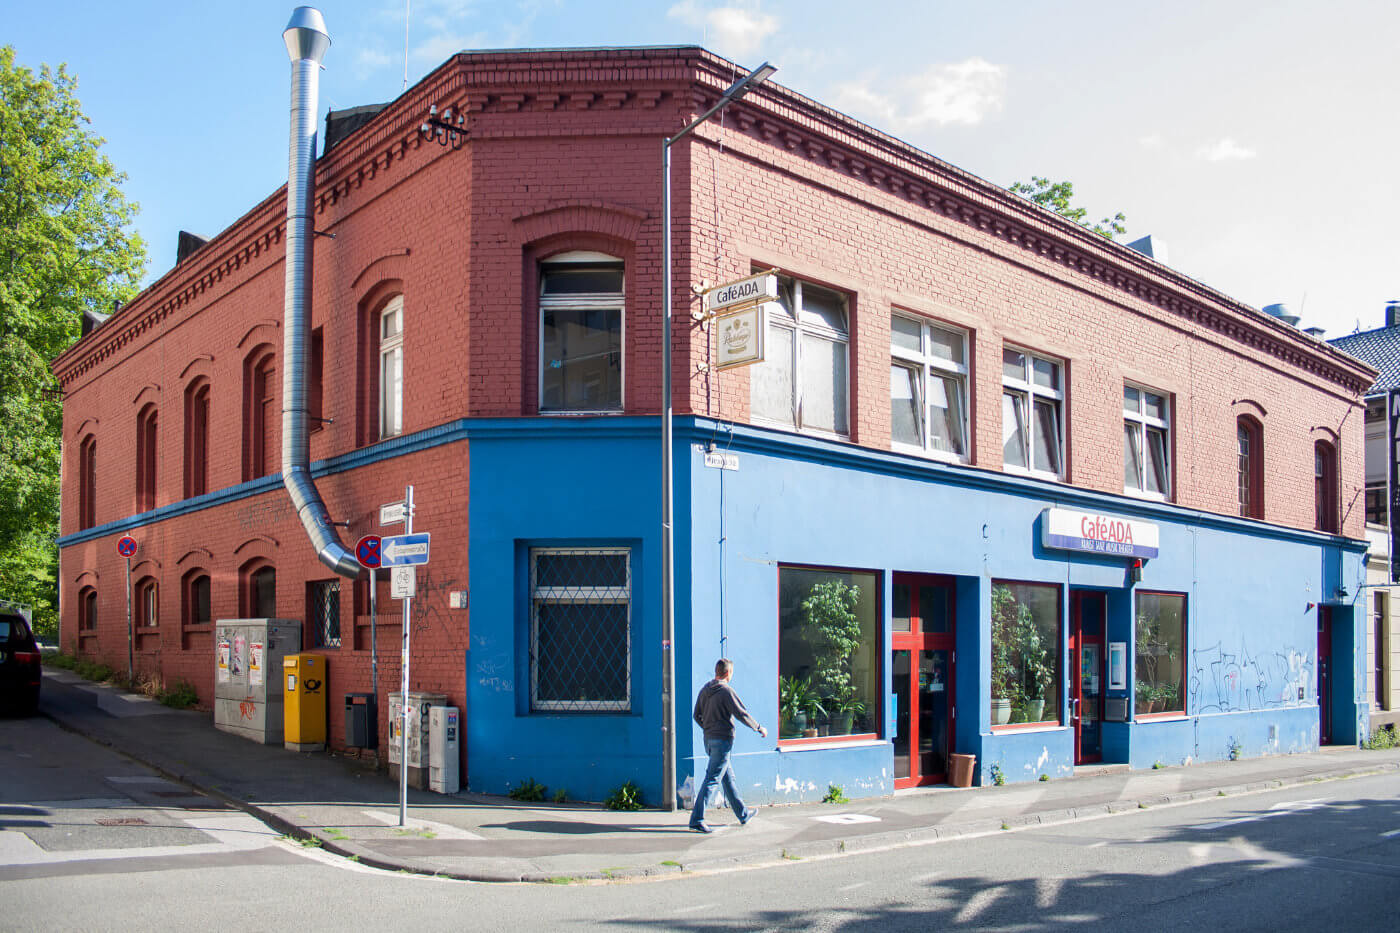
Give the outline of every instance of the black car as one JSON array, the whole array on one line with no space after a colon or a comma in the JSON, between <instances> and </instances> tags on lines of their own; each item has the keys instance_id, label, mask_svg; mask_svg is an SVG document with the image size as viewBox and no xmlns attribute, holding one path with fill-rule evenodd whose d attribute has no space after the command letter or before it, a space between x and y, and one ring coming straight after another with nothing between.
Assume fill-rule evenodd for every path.
<instances>
[{"instance_id":1,"label":"black car","mask_svg":"<svg viewBox=\"0 0 1400 933\"><path fill-rule=\"evenodd\" d=\"M16 710L24 714L31 714L36 711L39 701L42 677L39 648L32 632L24 617L16 613L0 609L0 708Z\"/></svg>"}]
</instances>

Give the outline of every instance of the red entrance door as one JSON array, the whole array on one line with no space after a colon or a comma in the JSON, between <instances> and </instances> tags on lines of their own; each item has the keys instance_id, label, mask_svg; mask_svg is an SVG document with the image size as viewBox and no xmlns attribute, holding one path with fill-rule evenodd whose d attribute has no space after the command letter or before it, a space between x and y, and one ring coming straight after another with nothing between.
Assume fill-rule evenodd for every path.
<instances>
[{"instance_id":1,"label":"red entrance door","mask_svg":"<svg viewBox=\"0 0 1400 933\"><path fill-rule=\"evenodd\" d=\"M1070 718L1074 733L1076 764L1102 761L1102 712L1105 669L1104 629L1106 614L1106 595L1089 591L1071 591L1071 621L1069 633L1070 661Z\"/></svg>"},{"instance_id":2,"label":"red entrance door","mask_svg":"<svg viewBox=\"0 0 1400 933\"><path fill-rule=\"evenodd\" d=\"M1319 744L1330 744L1332 740L1331 695L1331 677L1330 666L1332 622L1330 607L1318 607L1318 676L1317 685L1319 708Z\"/></svg>"},{"instance_id":3,"label":"red entrance door","mask_svg":"<svg viewBox=\"0 0 1400 933\"><path fill-rule=\"evenodd\" d=\"M894 745L895 787L900 788L946 781L954 726L955 598L952 578L900 574L894 577L892 607L892 674L896 705Z\"/></svg>"}]
</instances>

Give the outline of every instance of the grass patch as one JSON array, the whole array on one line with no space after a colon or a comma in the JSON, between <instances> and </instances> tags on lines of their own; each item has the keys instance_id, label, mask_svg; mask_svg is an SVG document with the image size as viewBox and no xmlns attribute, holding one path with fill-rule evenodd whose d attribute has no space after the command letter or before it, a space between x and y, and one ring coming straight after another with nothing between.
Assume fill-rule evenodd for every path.
<instances>
[{"instance_id":1,"label":"grass patch","mask_svg":"<svg viewBox=\"0 0 1400 933\"><path fill-rule=\"evenodd\" d=\"M663 860L660 864L664 866L681 868L681 864L677 861L673 860Z\"/></svg>"},{"instance_id":2,"label":"grass patch","mask_svg":"<svg viewBox=\"0 0 1400 933\"><path fill-rule=\"evenodd\" d=\"M296 839L297 844L304 848L322 848L322 843L320 839L313 837L306 837L308 838Z\"/></svg>"},{"instance_id":3,"label":"grass patch","mask_svg":"<svg viewBox=\"0 0 1400 933\"><path fill-rule=\"evenodd\" d=\"M551 797L552 802L556 804L562 804L567 802L568 796L567 788L559 788Z\"/></svg>"},{"instance_id":4,"label":"grass patch","mask_svg":"<svg viewBox=\"0 0 1400 933\"><path fill-rule=\"evenodd\" d=\"M545 800L549 789L544 785L537 782L532 778L527 778L524 782L508 791L508 796L513 799L524 802L541 802Z\"/></svg>"},{"instance_id":5,"label":"grass patch","mask_svg":"<svg viewBox=\"0 0 1400 933\"><path fill-rule=\"evenodd\" d=\"M1393 726L1387 725L1372 731L1370 735L1359 744L1362 748L1372 750L1380 750L1400 747L1400 736Z\"/></svg>"},{"instance_id":6,"label":"grass patch","mask_svg":"<svg viewBox=\"0 0 1400 933\"><path fill-rule=\"evenodd\" d=\"M822 801L823 803L834 804L844 804L849 802L849 798L844 793L842 786L837 784L829 784L828 790Z\"/></svg>"},{"instance_id":7,"label":"grass patch","mask_svg":"<svg viewBox=\"0 0 1400 933\"><path fill-rule=\"evenodd\" d=\"M635 811L643 809L643 802L641 789L634 782L629 780L613 791L604 801L604 805L607 809L617 811Z\"/></svg>"},{"instance_id":8,"label":"grass patch","mask_svg":"<svg viewBox=\"0 0 1400 933\"><path fill-rule=\"evenodd\" d=\"M781 858L788 860L801 860L802 857L789 853L787 849L783 848L781 852Z\"/></svg>"},{"instance_id":9,"label":"grass patch","mask_svg":"<svg viewBox=\"0 0 1400 933\"><path fill-rule=\"evenodd\" d=\"M567 885L573 883L573 878L567 876L551 877L548 883L559 885Z\"/></svg>"},{"instance_id":10,"label":"grass patch","mask_svg":"<svg viewBox=\"0 0 1400 933\"><path fill-rule=\"evenodd\" d=\"M1041 782L1048 782L1050 778L1047 773L1040 773L1038 780Z\"/></svg>"},{"instance_id":11,"label":"grass patch","mask_svg":"<svg viewBox=\"0 0 1400 933\"><path fill-rule=\"evenodd\" d=\"M162 704L174 709L188 709L197 705L198 697L194 686L187 681L178 679L172 686L159 690L154 697Z\"/></svg>"}]
</instances>

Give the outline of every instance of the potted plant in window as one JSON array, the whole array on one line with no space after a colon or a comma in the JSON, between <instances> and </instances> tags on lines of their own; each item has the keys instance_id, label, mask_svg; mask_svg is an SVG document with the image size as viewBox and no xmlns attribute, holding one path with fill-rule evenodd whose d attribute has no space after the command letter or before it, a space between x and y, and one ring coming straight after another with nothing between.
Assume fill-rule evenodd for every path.
<instances>
[{"instance_id":1,"label":"potted plant in window","mask_svg":"<svg viewBox=\"0 0 1400 933\"><path fill-rule=\"evenodd\" d=\"M848 692L832 700L833 732L840 735L848 735L852 733L854 722L857 717L863 717L867 710L867 703L857 696L853 686Z\"/></svg>"},{"instance_id":2,"label":"potted plant in window","mask_svg":"<svg viewBox=\"0 0 1400 933\"><path fill-rule=\"evenodd\" d=\"M1135 683L1135 711L1140 714L1150 713L1154 711L1155 701L1155 691L1152 684L1139 678Z\"/></svg>"},{"instance_id":3,"label":"potted plant in window","mask_svg":"<svg viewBox=\"0 0 1400 933\"><path fill-rule=\"evenodd\" d=\"M1013 649L1018 610L1026 608L1019 605L1008 587L994 584L992 592L991 630L992 634L991 711L991 725L1004 725L1010 721L1013 703L1020 706L1020 688L1016 680L1013 658Z\"/></svg>"},{"instance_id":4,"label":"potted plant in window","mask_svg":"<svg viewBox=\"0 0 1400 933\"><path fill-rule=\"evenodd\" d=\"M807 708L815 698L815 692L808 678L791 675L780 677L780 716L783 724L779 734L788 736L801 735L808 727Z\"/></svg>"},{"instance_id":5,"label":"potted plant in window","mask_svg":"<svg viewBox=\"0 0 1400 933\"><path fill-rule=\"evenodd\" d=\"M853 658L861 644L861 624L855 610L859 600L860 590L837 578L814 584L801 604L806 630L806 638L813 647L815 666L813 681L822 695L830 700L833 712L840 712L840 700L856 697L856 690L851 667Z\"/></svg>"},{"instance_id":6,"label":"potted plant in window","mask_svg":"<svg viewBox=\"0 0 1400 933\"><path fill-rule=\"evenodd\" d=\"M1017 614L1016 643L1020 650L1022 661L1023 692L1025 697L1024 710L1026 722L1040 722L1044 717L1045 695L1053 670L1050 660L1050 653L1029 609L1022 604Z\"/></svg>"},{"instance_id":7,"label":"potted plant in window","mask_svg":"<svg viewBox=\"0 0 1400 933\"><path fill-rule=\"evenodd\" d=\"M817 737L818 733L816 723L819 718L826 716L827 712L815 690L811 690L804 698L802 708L806 715L806 727L801 731L801 735L808 738Z\"/></svg>"}]
</instances>

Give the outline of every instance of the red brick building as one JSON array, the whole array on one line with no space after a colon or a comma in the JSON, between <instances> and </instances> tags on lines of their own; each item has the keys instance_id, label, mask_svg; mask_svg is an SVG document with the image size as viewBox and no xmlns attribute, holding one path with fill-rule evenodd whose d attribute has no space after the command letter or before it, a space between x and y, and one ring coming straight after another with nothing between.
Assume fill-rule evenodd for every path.
<instances>
[{"instance_id":1,"label":"red brick building","mask_svg":"<svg viewBox=\"0 0 1400 933\"><path fill-rule=\"evenodd\" d=\"M823 105L770 82L674 147L678 773L685 779L701 751L683 713L718 653L742 658L748 704L779 740L739 747L764 799L798 799L834 780L861 794L943 778L949 753L977 754L983 781L995 763L1012 779L1065 771L1082 760L1145 762L1223 756L1235 741L1250 755L1300 749L1356 735L1355 614L1364 523L1360 397L1373 371L1306 334ZM660 754L658 561L662 140L717 99L737 69L699 48L478 52L455 56L318 158L314 260L308 363L313 474L345 542L378 530L376 510L412 484L434 549L414 604L414 685L465 707L469 783L493 792L532 775L590 798L632 775L655 797ZM133 567L136 668L212 694L214 620L262 615L307 620L304 641L329 655L332 741L341 738L339 695L369 686L368 584L339 579L316 559L279 479L285 195L278 191L194 253L53 363L65 394L61 594L64 649L123 663L127 645L121 533L141 542ZM752 367L717 370L716 320L702 322L690 289L777 269L782 299L764 318L768 360ZM821 582L852 592L864 648L830 666L805 630L801 595ZM557 615L545 578L561 555L580 565L624 557L626 583L580 584L566 605L623 612L585 639L552 628L595 624ZM1077 553L1046 529L1078 514L1161 540L1140 569L1131 551ZM380 587L381 691L397 687L398 607ZM1003 670L998 606L1028 614L1045 647L1008 643L1014 671ZM430 106L465 118L457 144L440 144L421 130ZM804 729L782 679L829 692ZM560 669L626 669L625 684L597 673L572 682ZM713 446L740 455L738 471L706 465ZM1143 635L1145 614L1176 633ZM338 599L339 625L316 619Z\"/></svg>"}]
</instances>

